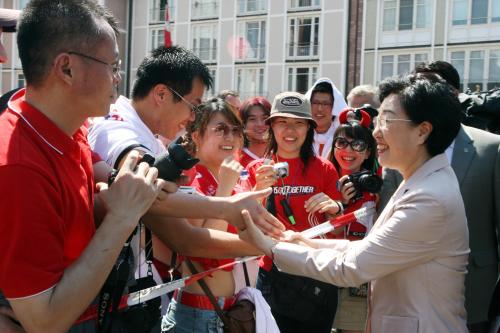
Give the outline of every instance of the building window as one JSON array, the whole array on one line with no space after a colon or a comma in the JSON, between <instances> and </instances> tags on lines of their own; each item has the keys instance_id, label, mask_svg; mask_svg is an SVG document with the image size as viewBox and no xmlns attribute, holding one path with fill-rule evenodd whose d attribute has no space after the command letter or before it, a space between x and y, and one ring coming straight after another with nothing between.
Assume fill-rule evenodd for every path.
<instances>
[{"instance_id":1,"label":"building window","mask_svg":"<svg viewBox=\"0 0 500 333\"><path fill-rule=\"evenodd\" d=\"M165 20L165 9L167 0L150 0L149 3L150 3L149 12L150 13L149 20L150 24L159 23L163 23ZM169 17L169 21L173 21L175 15L174 11L173 0L168 1Z\"/></svg>"},{"instance_id":2,"label":"building window","mask_svg":"<svg viewBox=\"0 0 500 333\"><path fill-rule=\"evenodd\" d=\"M461 81L460 90L463 90L463 86L462 82L464 77L465 77L465 52L463 51L459 51L457 52L452 52L451 55L451 63L455 68L459 74Z\"/></svg>"},{"instance_id":3,"label":"building window","mask_svg":"<svg viewBox=\"0 0 500 333\"><path fill-rule=\"evenodd\" d=\"M217 24L211 24L205 25L193 26L193 42L192 47L193 51L202 61L211 62L215 62L217 58Z\"/></svg>"},{"instance_id":4,"label":"building window","mask_svg":"<svg viewBox=\"0 0 500 333\"><path fill-rule=\"evenodd\" d=\"M192 3L192 14L191 14L193 19L210 18L214 18L218 17L219 5L218 0L193 0Z\"/></svg>"},{"instance_id":5,"label":"building window","mask_svg":"<svg viewBox=\"0 0 500 333\"><path fill-rule=\"evenodd\" d=\"M257 13L266 12L268 7L267 0L239 0L238 3L238 14L242 15L247 14L252 14Z\"/></svg>"},{"instance_id":6,"label":"building window","mask_svg":"<svg viewBox=\"0 0 500 333\"><path fill-rule=\"evenodd\" d=\"M17 87L25 87L25 77L23 73L18 73L17 76Z\"/></svg>"},{"instance_id":7,"label":"building window","mask_svg":"<svg viewBox=\"0 0 500 333\"><path fill-rule=\"evenodd\" d=\"M409 74L413 69L417 65L424 62L427 62L427 53L418 53L416 54L409 54L389 55L385 55L381 57L381 61L380 78L382 80L386 78L396 76L394 75L403 76Z\"/></svg>"},{"instance_id":8,"label":"building window","mask_svg":"<svg viewBox=\"0 0 500 333\"><path fill-rule=\"evenodd\" d=\"M478 91L482 90L482 84L484 76L484 51L470 51L469 68L469 78L467 87L473 91Z\"/></svg>"},{"instance_id":9,"label":"building window","mask_svg":"<svg viewBox=\"0 0 500 333\"><path fill-rule=\"evenodd\" d=\"M490 51L489 68L489 73L487 89L492 89L496 87L500 87L500 49L498 50L494 50Z\"/></svg>"},{"instance_id":10,"label":"building window","mask_svg":"<svg viewBox=\"0 0 500 333\"><path fill-rule=\"evenodd\" d=\"M383 4L383 23L382 27L383 31L404 30L409 30L423 28L429 28L431 19L432 11L431 0L385 0Z\"/></svg>"},{"instance_id":11,"label":"building window","mask_svg":"<svg viewBox=\"0 0 500 333\"><path fill-rule=\"evenodd\" d=\"M208 67L209 72L213 80L213 84L211 88L210 89L205 91L205 95L204 98L205 100L209 98L217 95L217 91L216 76L217 69L214 67Z\"/></svg>"},{"instance_id":12,"label":"building window","mask_svg":"<svg viewBox=\"0 0 500 333\"><path fill-rule=\"evenodd\" d=\"M238 68L236 71L236 89L239 93L241 98L244 99L251 97L264 95L264 68Z\"/></svg>"},{"instance_id":13,"label":"building window","mask_svg":"<svg viewBox=\"0 0 500 333\"><path fill-rule=\"evenodd\" d=\"M239 34L237 42L235 44L236 48L235 52L237 60L264 60L265 58L266 47L265 43L266 39L266 21L247 21L239 23Z\"/></svg>"},{"instance_id":14,"label":"building window","mask_svg":"<svg viewBox=\"0 0 500 333\"><path fill-rule=\"evenodd\" d=\"M162 27L163 28L153 29L152 29L150 33L151 39L150 38L151 43L150 46L151 44L150 50L152 51L160 46L163 46L164 44L164 28Z\"/></svg>"},{"instance_id":15,"label":"building window","mask_svg":"<svg viewBox=\"0 0 500 333\"><path fill-rule=\"evenodd\" d=\"M453 0L453 11L452 24L454 25L481 24L485 24L491 22L500 22L500 1L496 0Z\"/></svg>"},{"instance_id":16,"label":"building window","mask_svg":"<svg viewBox=\"0 0 500 333\"><path fill-rule=\"evenodd\" d=\"M308 8L306 9L312 8L310 7L316 8L320 7L320 0L289 0L289 9L301 9Z\"/></svg>"},{"instance_id":17,"label":"building window","mask_svg":"<svg viewBox=\"0 0 500 333\"><path fill-rule=\"evenodd\" d=\"M317 79L318 67L314 66L309 67L288 67L288 91L295 91L303 94L307 92L307 91Z\"/></svg>"},{"instance_id":18,"label":"building window","mask_svg":"<svg viewBox=\"0 0 500 333\"><path fill-rule=\"evenodd\" d=\"M319 17L307 17L305 18L291 18L289 21L289 34L288 57L312 57L318 56L319 40Z\"/></svg>"}]
</instances>

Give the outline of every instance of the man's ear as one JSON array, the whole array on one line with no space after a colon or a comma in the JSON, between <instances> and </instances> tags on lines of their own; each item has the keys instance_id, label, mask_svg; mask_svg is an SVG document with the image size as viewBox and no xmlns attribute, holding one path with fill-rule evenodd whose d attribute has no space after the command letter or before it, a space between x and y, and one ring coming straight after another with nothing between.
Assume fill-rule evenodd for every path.
<instances>
[{"instance_id":1,"label":"man's ear","mask_svg":"<svg viewBox=\"0 0 500 333\"><path fill-rule=\"evenodd\" d=\"M156 105L160 105L164 103L169 99L167 98L171 98L171 93L167 86L164 84L158 84L153 87L153 92L152 90L154 100L156 104Z\"/></svg>"},{"instance_id":2,"label":"man's ear","mask_svg":"<svg viewBox=\"0 0 500 333\"><path fill-rule=\"evenodd\" d=\"M62 53L57 55L54 61L52 68L56 76L68 84L72 85L74 83L73 70L73 61L70 55L66 53Z\"/></svg>"}]
</instances>

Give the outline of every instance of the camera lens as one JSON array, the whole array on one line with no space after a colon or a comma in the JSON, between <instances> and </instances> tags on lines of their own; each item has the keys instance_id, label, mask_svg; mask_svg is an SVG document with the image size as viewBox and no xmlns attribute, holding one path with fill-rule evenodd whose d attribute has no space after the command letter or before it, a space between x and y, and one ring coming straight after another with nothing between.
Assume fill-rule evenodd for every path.
<instances>
[{"instance_id":1,"label":"camera lens","mask_svg":"<svg viewBox=\"0 0 500 333\"><path fill-rule=\"evenodd\" d=\"M359 177L358 181L361 188L365 191L372 193L378 193L380 190L382 186L382 179L376 175L370 175L364 174Z\"/></svg>"}]
</instances>

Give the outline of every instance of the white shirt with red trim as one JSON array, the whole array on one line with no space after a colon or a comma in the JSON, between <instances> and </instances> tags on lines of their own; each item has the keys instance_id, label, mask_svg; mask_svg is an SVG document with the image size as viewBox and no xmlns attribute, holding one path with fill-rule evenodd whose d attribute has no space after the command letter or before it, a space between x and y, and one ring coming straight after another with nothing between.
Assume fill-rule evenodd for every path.
<instances>
[{"instance_id":1,"label":"white shirt with red trim","mask_svg":"<svg viewBox=\"0 0 500 333\"><path fill-rule=\"evenodd\" d=\"M166 148L148 127L143 122L131 104L130 100L121 95L117 100L115 104L111 105L109 114L103 118L96 119L94 123L89 130L88 139L89 143L94 151L100 155L109 165L114 166L121 153L132 145L140 145L144 147L134 148L147 153L151 153L155 156L165 152Z\"/></svg>"}]
</instances>

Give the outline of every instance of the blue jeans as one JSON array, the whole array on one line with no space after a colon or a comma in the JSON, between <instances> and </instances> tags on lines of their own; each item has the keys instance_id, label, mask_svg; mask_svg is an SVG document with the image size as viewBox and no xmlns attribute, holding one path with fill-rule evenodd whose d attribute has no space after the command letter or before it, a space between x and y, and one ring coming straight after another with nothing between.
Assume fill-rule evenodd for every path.
<instances>
[{"instance_id":1,"label":"blue jeans","mask_svg":"<svg viewBox=\"0 0 500 333\"><path fill-rule=\"evenodd\" d=\"M163 318L161 328L162 332L178 333L206 332L211 333L223 333L223 323L214 310L207 310L195 308L178 303L176 300L172 299L167 310L167 312ZM224 302L224 297L219 297L218 300L222 309Z\"/></svg>"}]
</instances>

